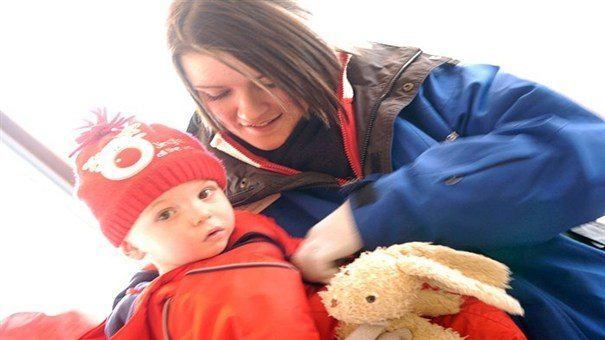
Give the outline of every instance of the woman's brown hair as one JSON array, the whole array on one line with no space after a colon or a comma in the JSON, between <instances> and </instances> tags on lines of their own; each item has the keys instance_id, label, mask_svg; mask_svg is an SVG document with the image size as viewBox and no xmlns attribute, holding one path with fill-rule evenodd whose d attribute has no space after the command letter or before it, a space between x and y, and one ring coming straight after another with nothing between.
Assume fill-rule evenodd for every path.
<instances>
[{"instance_id":1,"label":"woman's brown hair","mask_svg":"<svg viewBox=\"0 0 605 340\"><path fill-rule=\"evenodd\" d=\"M183 54L193 52L204 53L217 57L222 53L228 53L245 64L271 79L301 107L308 106L308 113L314 114L327 124L337 123L336 115L341 106L336 91L340 79L341 65L333 50L303 23L304 12L295 2L288 0L269 1L265 0L197 0L177 0L172 3L167 24L168 42L176 68L202 112L202 121L216 130L218 123L204 105L190 85L184 74L180 61ZM268 91L261 83L255 82L258 86Z\"/></svg>"}]
</instances>

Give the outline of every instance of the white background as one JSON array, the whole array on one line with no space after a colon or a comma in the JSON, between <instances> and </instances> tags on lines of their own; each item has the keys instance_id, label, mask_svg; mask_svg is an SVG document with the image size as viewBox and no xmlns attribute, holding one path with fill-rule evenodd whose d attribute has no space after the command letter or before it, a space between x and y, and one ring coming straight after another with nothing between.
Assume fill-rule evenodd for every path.
<instances>
[{"instance_id":1,"label":"white background","mask_svg":"<svg viewBox=\"0 0 605 340\"><path fill-rule=\"evenodd\" d=\"M63 158L74 148L74 128L80 126L90 110L99 106L136 115L142 119L184 128L193 109L192 103L173 70L165 44L164 21L169 1L129 0L111 1L34 1L2 0L0 4L0 108ZM315 1L307 0L308 7L316 14L312 24L332 43L370 40L421 47L429 53L451 56L468 63L488 63L501 65L508 72L543 83L601 114L605 113L605 97L601 83L605 75L602 63L605 50L601 35L605 28L598 2L579 0L560 4L544 1L511 0L503 2L479 1ZM102 238L90 218L73 199L57 188L5 146L0 143L0 277L0 318L22 310L56 313L72 308L79 308L100 317L108 312L113 297L137 266L123 258Z\"/></svg>"}]
</instances>

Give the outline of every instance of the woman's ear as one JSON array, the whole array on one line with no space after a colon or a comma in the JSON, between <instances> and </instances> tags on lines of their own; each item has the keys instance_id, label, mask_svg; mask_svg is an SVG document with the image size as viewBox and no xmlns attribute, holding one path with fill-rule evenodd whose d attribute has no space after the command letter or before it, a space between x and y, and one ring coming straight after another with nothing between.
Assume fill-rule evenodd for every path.
<instances>
[{"instance_id":1,"label":"woman's ear","mask_svg":"<svg viewBox=\"0 0 605 340\"><path fill-rule=\"evenodd\" d=\"M131 258L136 260L140 260L144 258L146 254L146 253L140 250L140 249L133 245L129 242L125 240L124 240L119 246L122 252L127 256Z\"/></svg>"}]
</instances>

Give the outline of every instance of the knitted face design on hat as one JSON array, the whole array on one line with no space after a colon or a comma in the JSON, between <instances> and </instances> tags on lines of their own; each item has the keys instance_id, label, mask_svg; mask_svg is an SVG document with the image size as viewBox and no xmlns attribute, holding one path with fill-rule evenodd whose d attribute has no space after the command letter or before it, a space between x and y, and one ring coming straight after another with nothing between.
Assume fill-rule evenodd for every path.
<instances>
[{"instance_id":1,"label":"knitted face design on hat","mask_svg":"<svg viewBox=\"0 0 605 340\"><path fill-rule=\"evenodd\" d=\"M83 165L82 170L86 170L95 172L99 172L106 178L112 180L122 180L133 176L142 170L152 161L155 151L152 143L143 138L146 134L140 131L140 123L134 123L127 126L115 137L97 154L93 156Z\"/></svg>"},{"instance_id":2,"label":"knitted face design on hat","mask_svg":"<svg viewBox=\"0 0 605 340\"><path fill-rule=\"evenodd\" d=\"M76 161L77 183L77 194L89 207L99 222L103 232L114 246L118 246L146 206L169 189L192 180L213 180L223 189L226 184L226 173L220 161L204 148L198 140L187 134L160 124L150 125L117 116L108 121L105 111L101 111L97 113L97 123L88 122L85 132L76 140L80 144Z\"/></svg>"}]
</instances>

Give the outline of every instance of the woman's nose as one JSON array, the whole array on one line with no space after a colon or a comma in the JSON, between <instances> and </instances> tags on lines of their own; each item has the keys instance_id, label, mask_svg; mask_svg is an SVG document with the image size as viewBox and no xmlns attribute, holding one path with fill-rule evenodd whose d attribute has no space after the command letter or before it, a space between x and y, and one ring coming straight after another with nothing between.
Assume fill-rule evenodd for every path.
<instances>
[{"instance_id":1,"label":"woman's nose","mask_svg":"<svg viewBox=\"0 0 605 340\"><path fill-rule=\"evenodd\" d=\"M265 98L267 95L264 91L247 91L241 94L239 100L237 113L237 117L246 123L257 123L261 121L266 118L268 111L269 106Z\"/></svg>"}]
</instances>

